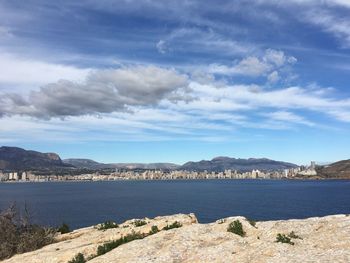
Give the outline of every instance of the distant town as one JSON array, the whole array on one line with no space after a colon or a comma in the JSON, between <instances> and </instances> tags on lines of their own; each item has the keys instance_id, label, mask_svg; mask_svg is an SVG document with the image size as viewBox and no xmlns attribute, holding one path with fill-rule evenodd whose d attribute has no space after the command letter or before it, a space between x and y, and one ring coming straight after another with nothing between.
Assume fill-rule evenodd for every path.
<instances>
[{"instance_id":1,"label":"distant town","mask_svg":"<svg viewBox=\"0 0 350 263\"><path fill-rule=\"evenodd\" d=\"M58 181L105 181L128 180L179 180L184 179L188 180L205 179L282 179L305 178L317 175L315 162L311 162L310 166L302 166L295 168L276 171L267 171L253 170L249 172L240 172L236 170L232 170L228 169L222 172L215 172L201 171L201 172L181 170L176 170L174 171L157 169L143 170L121 170L115 169L115 171L108 173L96 171L91 173L84 173L77 175L51 175L36 174L32 171L26 171L0 172L0 182L35 182Z\"/></svg>"}]
</instances>

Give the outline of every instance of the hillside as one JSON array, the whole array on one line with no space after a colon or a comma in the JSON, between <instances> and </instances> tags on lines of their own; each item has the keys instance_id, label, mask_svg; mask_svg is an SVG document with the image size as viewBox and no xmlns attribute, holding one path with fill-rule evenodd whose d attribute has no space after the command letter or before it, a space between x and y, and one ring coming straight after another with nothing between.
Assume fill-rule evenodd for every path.
<instances>
[{"instance_id":1,"label":"hillside","mask_svg":"<svg viewBox=\"0 0 350 263\"><path fill-rule=\"evenodd\" d=\"M26 150L21 148L15 147L10 147L4 146L0 148L0 170L16 170L39 169L46 169L59 168L70 167L70 165L64 164L60 158L56 153L43 153L35 151Z\"/></svg>"},{"instance_id":2,"label":"hillside","mask_svg":"<svg viewBox=\"0 0 350 263\"><path fill-rule=\"evenodd\" d=\"M333 163L329 165L325 166L317 167L317 175L321 177L328 178L329 178L350 179L350 158L349 160L345 160Z\"/></svg>"},{"instance_id":3,"label":"hillside","mask_svg":"<svg viewBox=\"0 0 350 263\"><path fill-rule=\"evenodd\" d=\"M225 157L217 157L211 160L204 160L197 162L188 162L181 166L181 170L196 171L205 171L203 170L219 172L227 169L236 170L242 172L252 171L256 169L264 171L271 171L287 169L293 168L297 167L297 165L290 163L272 160L264 158L256 159L257 158L244 159L240 159Z\"/></svg>"}]
</instances>

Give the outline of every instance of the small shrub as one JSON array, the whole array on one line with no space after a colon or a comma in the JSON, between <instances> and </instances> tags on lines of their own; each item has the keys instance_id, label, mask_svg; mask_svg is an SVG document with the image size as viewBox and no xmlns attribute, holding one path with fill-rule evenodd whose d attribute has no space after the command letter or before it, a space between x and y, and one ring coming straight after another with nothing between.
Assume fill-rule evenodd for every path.
<instances>
[{"instance_id":1,"label":"small shrub","mask_svg":"<svg viewBox=\"0 0 350 263\"><path fill-rule=\"evenodd\" d=\"M176 221L170 225L165 226L163 229L164 230L168 230L176 228L178 228L182 227L182 224L180 222Z\"/></svg>"},{"instance_id":2,"label":"small shrub","mask_svg":"<svg viewBox=\"0 0 350 263\"><path fill-rule=\"evenodd\" d=\"M83 254L82 253L78 253L73 259L68 262L69 263L85 263L86 261L86 260Z\"/></svg>"},{"instance_id":3,"label":"small shrub","mask_svg":"<svg viewBox=\"0 0 350 263\"><path fill-rule=\"evenodd\" d=\"M285 243L287 244L294 245L294 242L292 242L290 237L289 237L284 234L279 234L281 233L277 234L276 240L275 242Z\"/></svg>"},{"instance_id":4,"label":"small shrub","mask_svg":"<svg viewBox=\"0 0 350 263\"><path fill-rule=\"evenodd\" d=\"M231 222L228 227L227 230L229 232L231 232L238 235L242 237L244 237L246 233L244 232L243 227L240 221L238 220L234 220L236 221Z\"/></svg>"},{"instance_id":5,"label":"small shrub","mask_svg":"<svg viewBox=\"0 0 350 263\"><path fill-rule=\"evenodd\" d=\"M247 220L251 226L256 227L256 221L249 219L247 219Z\"/></svg>"},{"instance_id":6,"label":"small shrub","mask_svg":"<svg viewBox=\"0 0 350 263\"><path fill-rule=\"evenodd\" d=\"M300 236L296 235L294 231L293 231L289 233L288 236L289 237L293 239L302 239Z\"/></svg>"},{"instance_id":7,"label":"small shrub","mask_svg":"<svg viewBox=\"0 0 350 263\"><path fill-rule=\"evenodd\" d=\"M118 228L119 227L118 224L112 221L107 221L103 223L98 226L98 230L105 230L114 228Z\"/></svg>"},{"instance_id":8,"label":"small shrub","mask_svg":"<svg viewBox=\"0 0 350 263\"><path fill-rule=\"evenodd\" d=\"M150 235L154 234L158 232L159 232L159 230L157 226L152 226L150 231L149 234Z\"/></svg>"},{"instance_id":9,"label":"small shrub","mask_svg":"<svg viewBox=\"0 0 350 263\"><path fill-rule=\"evenodd\" d=\"M69 227L68 224L64 223L62 223L62 224L57 230L57 232L61 232L59 233L64 234L71 232Z\"/></svg>"},{"instance_id":10,"label":"small shrub","mask_svg":"<svg viewBox=\"0 0 350 263\"><path fill-rule=\"evenodd\" d=\"M95 256L100 256L118 247L123 244L139 239L143 239L146 235L138 233L133 232L133 233L127 235L116 240L111 241L99 246L97 250L97 255Z\"/></svg>"},{"instance_id":11,"label":"small shrub","mask_svg":"<svg viewBox=\"0 0 350 263\"><path fill-rule=\"evenodd\" d=\"M135 220L134 223L135 226L138 227L139 227L147 224L148 223L144 220L137 219L139 220Z\"/></svg>"}]
</instances>

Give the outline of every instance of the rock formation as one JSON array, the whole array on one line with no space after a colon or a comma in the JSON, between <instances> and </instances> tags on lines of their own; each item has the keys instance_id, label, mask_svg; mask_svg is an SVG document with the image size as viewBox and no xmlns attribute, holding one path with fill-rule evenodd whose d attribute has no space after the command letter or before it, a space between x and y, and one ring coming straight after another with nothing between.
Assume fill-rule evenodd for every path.
<instances>
[{"instance_id":1,"label":"rock formation","mask_svg":"<svg viewBox=\"0 0 350 263\"><path fill-rule=\"evenodd\" d=\"M4 262L9 263L19 262L34 263L66 263L73 258L76 254L81 253L87 258L96 252L98 246L109 241L114 240L133 232L148 233L152 226L157 226L160 230L165 226L171 224L176 221L181 223L183 227L167 230L163 230L139 240L135 240L120 246L103 255L94 258L88 261L92 263L105 263L118 262L122 263L179 262L197 263L211 262L277 262L350 262L350 215L338 215L296 220L270 221L253 223L243 217L233 217L222 219L210 224L199 224L193 214L185 215L179 214L171 216L159 217L152 219L145 219L146 225L136 227L132 219L115 228L102 231L92 227L77 230L71 233L58 236L57 243L49 245L39 250L12 257ZM240 222L245 233L244 237L227 231L229 224L237 220ZM277 234L285 235L290 242L284 243L276 242Z\"/></svg>"}]
</instances>

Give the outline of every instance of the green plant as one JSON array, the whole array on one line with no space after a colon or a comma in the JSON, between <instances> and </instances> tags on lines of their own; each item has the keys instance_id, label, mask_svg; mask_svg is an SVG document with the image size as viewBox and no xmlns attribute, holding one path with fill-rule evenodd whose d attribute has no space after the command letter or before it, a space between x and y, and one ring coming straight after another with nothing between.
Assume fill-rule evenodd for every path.
<instances>
[{"instance_id":1,"label":"green plant","mask_svg":"<svg viewBox=\"0 0 350 263\"><path fill-rule=\"evenodd\" d=\"M276 239L275 243L276 242L285 243L287 244L294 245L294 242L292 242L290 237L289 237L284 234L282 234L278 233Z\"/></svg>"},{"instance_id":2,"label":"green plant","mask_svg":"<svg viewBox=\"0 0 350 263\"><path fill-rule=\"evenodd\" d=\"M294 231L293 231L289 233L288 236L289 237L293 239L302 239L300 236L296 235Z\"/></svg>"},{"instance_id":3,"label":"green plant","mask_svg":"<svg viewBox=\"0 0 350 263\"><path fill-rule=\"evenodd\" d=\"M236 221L231 222L228 227L227 230L229 232L231 232L238 235L242 237L244 237L246 233L244 232L243 227L240 221L238 220L234 220Z\"/></svg>"},{"instance_id":4,"label":"green plant","mask_svg":"<svg viewBox=\"0 0 350 263\"><path fill-rule=\"evenodd\" d=\"M134 223L135 226L138 227L139 227L147 224L148 223L144 220L137 219L139 220L135 220Z\"/></svg>"},{"instance_id":5,"label":"green plant","mask_svg":"<svg viewBox=\"0 0 350 263\"><path fill-rule=\"evenodd\" d=\"M168 230L176 228L178 228L182 227L182 224L180 222L176 221L170 225L165 226L163 229L164 230Z\"/></svg>"},{"instance_id":6,"label":"green plant","mask_svg":"<svg viewBox=\"0 0 350 263\"><path fill-rule=\"evenodd\" d=\"M146 235L138 233L133 232L133 233L127 235L116 240L111 241L99 246L97 250L97 255L95 256L100 256L118 247L123 244L130 242L134 240L141 239L145 237Z\"/></svg>"},{"instance_id":7,"label":"green plant","mask_svg":"<svg viewBox=\"0 0 350 263\"><path fill-rule=\"evenodd\" d=\"M57 232L61 232L59 233L63 234L71 232L69 227L68 224L67 224L63 222L61 226L57 229Z\"/></svg>"},{"instance_id":8,"label":"green plant","mask_svg":"<svg viewBox=\"0 0 350 263\"><path fill-rule=\"evenodd\" d=\"M149 234L150 235L154 234L158 232L159 232L159 230L157 226L152 226L150 231Z\"/></svg>"},{"instance_id":9,"label":"green plant","mask_svg":"<svg viewBox=\"0 0 350 263\"><path fill-rule=\"evenodd\" d=\"M69 263L85 263L86 261L86 260L83 254L82 253L78 253L73 259L68 262Z\"/></svg>"},{"instance_id":10,"label":"green plant","mask_svg":"<svg viewBox=\"0 0 350 263\"><path fill-rule=\"evenodd\" d=\"M249 219L247 219L247 220L251 226L256 227L256 221Z\"/></svg>"},{"instance_id":11,"label":"green plant","mask_svg":"<svg viewBox=\"0 0 350 263\"><path fill-rule=\"evenodd\" d=\"M118 228L119 227L118 224L112 221L107 221L99 225L97 229L100 230L105 230L114 228Z\"/></svg>"},{"instance_id":12,"label":"green plant","mask_svg":"<svg viewBox=\"0 0 350 263\"><path fill-rule=\"evenodd\" d=\"M120 238L116 240L113 240L97 247L97 254L89 256L88 259L89 260L107 253L123 244L130 242L134 240L141 239L145 238L145 237L156 233L160 231L159 230L157 226L152 226L152 227L149 233L145 233L143 234L134 232L134 230L132 233Z\"/></svg>"}]
</instances>

